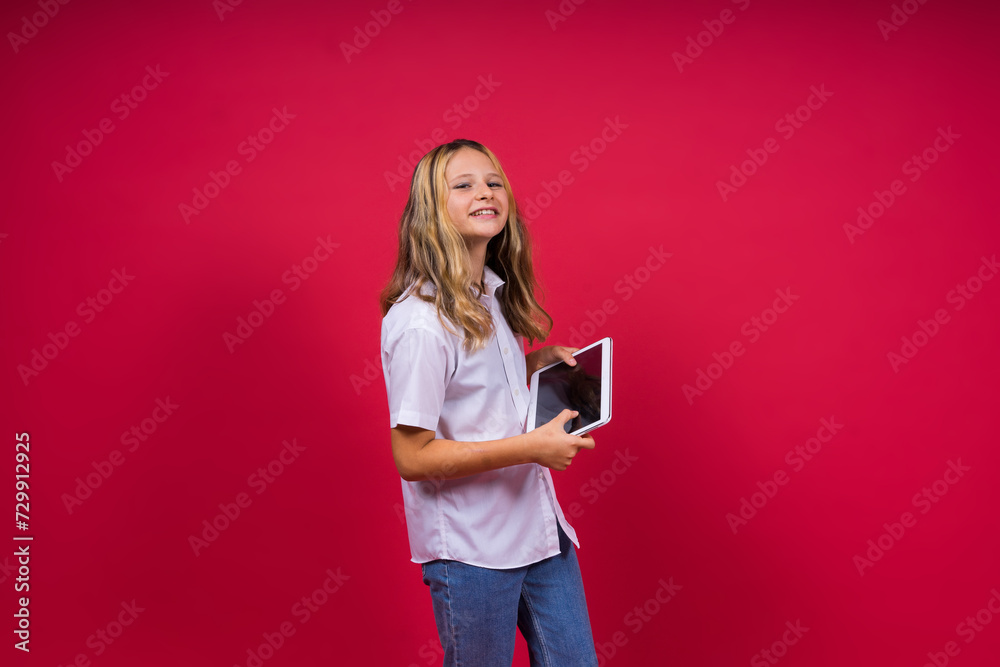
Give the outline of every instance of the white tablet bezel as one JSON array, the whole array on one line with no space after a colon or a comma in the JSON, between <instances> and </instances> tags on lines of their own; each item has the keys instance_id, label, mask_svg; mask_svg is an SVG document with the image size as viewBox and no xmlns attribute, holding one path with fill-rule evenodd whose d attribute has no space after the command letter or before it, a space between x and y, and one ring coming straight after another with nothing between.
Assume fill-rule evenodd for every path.
<instances>
[{"instance_id":1,"label":"white tablet bezel","mask_svg":"<svg viewBox=\"0 0 1000 667\"><path fill-rule=\"evenodd\" d=\"M612 341L611 337L605 337L573 353L574 357L596 346L602 346L601 395L601 408L600 419L594 423L572 432L571 435L582 435L608 423L611 418L612 362ZM546 366L532 373L530 384L529 404L526 422L526 433L535 429L536 410L537 406L539 379L540 374L562 363L561 361Z\"/></svg>"}]
</instances>

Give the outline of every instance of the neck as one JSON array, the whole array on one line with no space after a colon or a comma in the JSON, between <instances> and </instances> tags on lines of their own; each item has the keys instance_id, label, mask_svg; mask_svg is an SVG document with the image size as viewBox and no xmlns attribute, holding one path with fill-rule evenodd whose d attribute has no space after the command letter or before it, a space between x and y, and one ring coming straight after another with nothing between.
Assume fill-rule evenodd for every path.
<instances>
[{"instance_id":1,"label":"neck","mask_svg":"<svg viewBox=\"0 0 1000 667\"><path fill-rule=\"evenodd\" d=\"M473 284L478 284L485 281L485 275L484 271L487 242L468 246L468 250L470 258L470 272Z\"/></svg>"}]
</instances>

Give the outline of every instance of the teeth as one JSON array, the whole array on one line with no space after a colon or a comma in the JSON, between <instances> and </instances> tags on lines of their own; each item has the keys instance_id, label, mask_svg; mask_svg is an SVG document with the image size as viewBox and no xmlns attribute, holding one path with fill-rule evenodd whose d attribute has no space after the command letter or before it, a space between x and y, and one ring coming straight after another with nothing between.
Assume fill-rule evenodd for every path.
<instances>
[{"instance_id":1,"label":"teeth","mask_svg":"<svg viewBox=\"0 0 1000 667\"><path fill-rule=\"evenodd\" d=\"M496 211L488 209L484 209L477 212L473 214L472 213L473 217L482 215L487 214L496 214Z\"/></svg>"}]
</instances>

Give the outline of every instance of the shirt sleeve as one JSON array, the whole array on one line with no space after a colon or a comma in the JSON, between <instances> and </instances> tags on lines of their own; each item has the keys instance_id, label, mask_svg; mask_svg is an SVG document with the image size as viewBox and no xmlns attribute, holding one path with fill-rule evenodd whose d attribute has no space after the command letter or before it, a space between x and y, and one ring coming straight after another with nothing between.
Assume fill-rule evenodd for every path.
<instances>
[{"instance_id":1,"label":"shirt sleeve","mask_svg":"<svg viewBox=\"0 0 1000 667\"><path fill-rule=\"evenodd\" d=\"M435 332L420 328L407 328L394 340L388 340L382 352L390 416L390 428L402 424L435 431L444 402L447 385L453 370L450 351L442 336Z\"/></svg>"}]
</instances>

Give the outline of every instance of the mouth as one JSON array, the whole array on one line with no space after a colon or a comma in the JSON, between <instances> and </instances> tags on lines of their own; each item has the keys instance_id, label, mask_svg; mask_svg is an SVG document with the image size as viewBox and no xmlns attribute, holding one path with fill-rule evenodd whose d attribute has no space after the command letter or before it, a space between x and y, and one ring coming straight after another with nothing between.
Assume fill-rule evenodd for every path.
<instances>
[{"instance_id":1,"label":"mouth","mask_svg":"<svg viewBox=\"0 0 1000 667\"><path fill-rule=\"evenodd\" d=\"M490 207L483 207L485 208L478 209L471 214L470 213L470 217L487 218L487 219L496 217L498 213L497 209Z\"/></svg>"}]
</instances>

